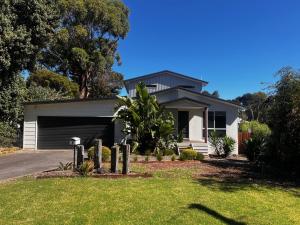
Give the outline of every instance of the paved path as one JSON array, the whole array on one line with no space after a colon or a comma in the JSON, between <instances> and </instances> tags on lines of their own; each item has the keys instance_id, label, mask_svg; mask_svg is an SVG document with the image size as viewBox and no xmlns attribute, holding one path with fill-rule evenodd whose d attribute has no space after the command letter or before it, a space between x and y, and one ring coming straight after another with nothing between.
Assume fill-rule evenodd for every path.
<instances>
[{"instance_id":1,"label":"paved path","mask_svg":"<svg viewBox=\"0 0 300 225\"><path fill-rule=\"evenodd\" d=\"M22 176L55 168L59 165L59 162L63 162L63 163L72 161L73 153L71 150L67 151L39 150L41 151L24 151L17 153L1 156L0 157L0 180Z\"/></svg>"}]
</instances>

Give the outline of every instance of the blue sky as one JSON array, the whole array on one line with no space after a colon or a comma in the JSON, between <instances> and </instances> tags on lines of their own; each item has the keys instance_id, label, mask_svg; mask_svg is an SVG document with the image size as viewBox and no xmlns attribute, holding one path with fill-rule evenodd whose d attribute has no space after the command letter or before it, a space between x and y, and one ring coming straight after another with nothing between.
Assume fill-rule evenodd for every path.
<instances>
[{"instance_id":1,"label":"blue sky","mask_svg":"<svg viewBox=\"0 0 300 225\"><path fill-rule=\"evenodd\" d=\"M206 80L209 84L206 89L210 91L218 90L222 98L230 99L247 92L255 92L263 89L268 85L261 82L268 83L275 81L274 75L281 67L289 65L300 69L300 31L299 27L300 15L300 1L277 0L140 0L124 0L125 4L130 8L130 31L126 39L120 42L119 51L122 57L123 64L114 68L125 75L125 79L167 69Z\"/></svg>"}]
</instances>

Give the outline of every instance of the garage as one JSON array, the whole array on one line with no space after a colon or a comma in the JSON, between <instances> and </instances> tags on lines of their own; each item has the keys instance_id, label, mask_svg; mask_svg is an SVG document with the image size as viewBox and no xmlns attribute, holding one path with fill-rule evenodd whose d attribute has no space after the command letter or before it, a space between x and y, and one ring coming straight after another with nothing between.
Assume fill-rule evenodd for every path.
<instances>
[{"instance_id":1,"label":"garage","mask_svg":"<svg viewBox=\"0 0 300 225\"><path fill-rule=\"evenodd\" d=\"M38 116L37 121L38 128L37 143L37 149L71 149L68 143L70 138L75 136L81 138L81 143L87 147L91 145L96 138L100 138L103 140L103 144L107 146L112 146L114 142L114 124L112 121L112 117L87 117L45 116Z\"/></svg>"}]
</instances>

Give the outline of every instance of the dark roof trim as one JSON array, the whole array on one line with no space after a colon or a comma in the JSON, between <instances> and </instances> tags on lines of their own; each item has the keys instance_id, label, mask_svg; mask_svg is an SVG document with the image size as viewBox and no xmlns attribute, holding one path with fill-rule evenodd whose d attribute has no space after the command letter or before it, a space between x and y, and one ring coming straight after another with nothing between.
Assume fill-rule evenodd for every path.
<instances>
[{"instance_id":1,"label":"dark roof trim","mask_svg":"<svg viewBox=\"0 0 300 225\"><path fill-rule=\"evenodd\" d=\"M182 97L184 98L180 98L172 100L165 102L160 103L160 105L163 105L179 101L184 100L190 101L192 102L206 106L210 106L211 105L203 102L188 98L189 97Z\"/></svg>"},{"instance_id":2,"label":"dark roof trim","mask_svg":"<svg viewBox=\"0 0 300 225\"><path fill-rule=\"evenodd\" d=\"M25 102L24 105L31 105L48 104L56 104L65 103L82 102L98 101L103 100L111 100L118 99L115 97L105 97L101 98L97 98L83 99L74 99L58 100L53 100L43 101L29 102Z\"/></svg>"},{"instance_id":3,"label":"dark roof trim","mask_svg":"<svg viewBox=\"0 0 300 225\"><path fill-rule=\"evenodd\" d=\"M157 76L163 73L167 73L171 75L172 75L186 79L193 80L191 81L199 82L205 85L209 84L208 83L207 81L199 80L201 79L194 78L190 76L185 75L171 71L167 70L162 70L164 71L161 71L145 75L129 79L128 79L124 81L125 83L126 85L126 83L138 80L140 80L151 77Z\"/></svg>"},{"instance_id":4,"label":"dark roof trim","mask_svg":"<svg viewBox=\"0 0 300 225\"><path fill-rule=\"evenodd\" d=\"M243 108L243 107L239 105L228 101L220 98L218 98L211 96L200 93L192 90L183 88L179 86L175 86L177 87L174 87L163 90L155 92L150 93L153 94L157 94L165 92L172 90L174 90L178 89L182 90L195 94L205 97L218 101L234 106L239 108Z\"/></svg>"}]
</instances>

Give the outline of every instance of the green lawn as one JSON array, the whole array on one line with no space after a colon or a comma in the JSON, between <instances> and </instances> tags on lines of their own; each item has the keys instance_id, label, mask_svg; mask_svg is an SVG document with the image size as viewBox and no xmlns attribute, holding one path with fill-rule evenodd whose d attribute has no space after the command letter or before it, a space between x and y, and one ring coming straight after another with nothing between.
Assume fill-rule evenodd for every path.
<instances>
[{"instance_id":1,"label":"green lawn","mask_svg":"<svg viewBox=\"0 0 300 225\"><path fill-rule=\"evenodd\" d=\"M94 178L58 179L48 179L40 180L26 179L0 184L0 224L38 224L42 225L51 224L89 224L93 225L100 224L113 224L117 225L126 224L213 224L300 224L300 188L290 188L286 189L259 184L235 183L226 183L209 180L198 180L191 177L193 171L189 169L172 169L172 170L156 172L153 178L99 179Z\"/></svg>"}]
</instances>

